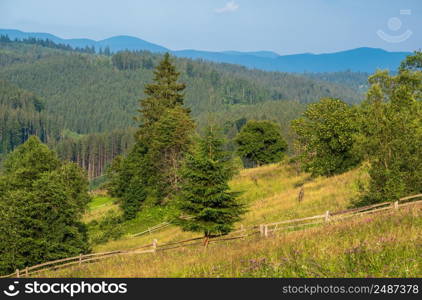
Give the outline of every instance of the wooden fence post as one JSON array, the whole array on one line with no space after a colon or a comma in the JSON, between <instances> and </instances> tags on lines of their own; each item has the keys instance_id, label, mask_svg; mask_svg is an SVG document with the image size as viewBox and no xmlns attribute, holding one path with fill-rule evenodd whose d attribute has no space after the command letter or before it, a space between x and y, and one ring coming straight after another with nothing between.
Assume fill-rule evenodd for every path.
<instances>
[{"instance_id":1,"label":"wooden fence post","mask_svg":"<svg viewBox=\"0 0 422 300\"><path fill-rule=\"evenodd\" d=\"M330 212L328 211L326 211L325 216L325 222L328 222L330 219Z\"/></svg>"},{"instance_id":2,"label":"wooden fence post","mask_svg":"<svg viewBox=\"0 0 422 300\"><path fill-rule=\"evenodd\" d=\"M240 230L243 231L244 231L244 227L242 223L240 226Z\"/></svg>"},{"instance_id":3,"label":"wooden fence post","mask_svg":"<svg viewBox=\"0 0 422 300\"><path fill-rule=\"evenodd\" d=\"M398 204L400 203L397 201L395 201L394 204L394 209L398 210L397 209L399 208Z\"/></svg>"},{"instance_id":4,"label":"wooden fence post","mask_svg":"<svg viewBox=\"0 0 422 300\"><path fill-rule=\"evenodd\" d=\"M82 263L82 254L80 254L79 257L79 265L83 264Z\"/></svg>"},{"instance_id":5,"label":"wooden fence post","mask_svg":"<svg viewBox=\"0 0 422 300\"><path fill-rule=\"evenodd\" d=\"M260 235L261 236L263 236L264 232L264 226L265 225L261 224L259 225Z\"/></svg>"},{"instance_id":6,"label":"wooden fence post","mask_svg":"<svg viewBox=\"0 0 422 300\"><path fill-rule=\"evenodd\" d=\"M207 236L206 238L205 236L204 243L204 252L207 248L209 243L210 238Z\"/></svg>"},{"instance_id":7,"label":"wooden fence post","mask_svg":"<svg viewBox=\"0 0 422 300\"><path fill-rule=\"evenodd\" d=\"M268 225L265 225L264 228L264 236L267 237L268 237Z\"/></svg>"},{"instance_id":8,"label":"wooden fence post","mask_svg":"<svg viewBox=\"0 0 422 300\"><path fill-rule=\"evenodd\" d=\"M154 253L156 252L157 246L157 239L154 239L152 245Z\"/></svg>"},{"instance_id":9,"label":"wooden fence post","mask_svg":"<svg viewBox=\"0 0 422 300\"><path fill-rule=\"evenodd\" d=\"M19 278L20 278L20 276L19 269L16 269L16 277Z\"/></svg>"}]
</instances>

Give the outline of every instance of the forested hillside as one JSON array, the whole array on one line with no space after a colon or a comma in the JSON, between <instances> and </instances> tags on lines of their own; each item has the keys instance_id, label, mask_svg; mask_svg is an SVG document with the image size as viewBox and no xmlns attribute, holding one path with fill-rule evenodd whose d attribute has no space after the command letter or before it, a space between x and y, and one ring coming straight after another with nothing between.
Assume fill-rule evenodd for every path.
<instances>
[{"instance_id":1,"label":"forested hillside","mask_svg":"<svg viewBox=\"0 0 422 300\"><path fill-rule=\"evenodd\" d=\"M11 151L24 142L32 135L37 135L43 142L48 143L57 140L60 135L60 130L50 116L45 111L44 103L32 93L23 90L5 81L0 80L0 155Z\"/></svg>"},{"instance_id":2,"label":"forested hillside","mask_svg":"<svg viewBox=\"0 0 422 300\"><path fill-rule=\"evenodd\" d=\"M77 163L87 171L89 178L95 178L101 176L104 172L106 167L111 160L118 155L124 153L133 146L134 140L135 128L128 128L125 130L121 129L103 133L95 133L83 135L78 135L68 131L66 131L64 136L60 140L54 147L62 159L73 161Z\"/></svg>"},{"instance_id":3,"label":"forested hillside","mask_svg":"<svg viewBox=\"0 0 422 300\"><path fill-rule=\"evenodd\" d=\"M12 53L22 56L23 63L13 63L0 70L0 78L7 80L46 99L46 109L51 113L64 115L64 127L79 133L101 132L129 126L134 124L131 118L139 99L143 97L143 86L152 79L152 69L162 56L145 52L134 53L126 52L116 54L113 58L62 51L52 55L31 58L34 48L40 48L35 45L20 45L21 49ZM260 71L250 71L245 68L231 65L222 65L175 58L176 66L182 73L181 79L189 87L186 93L186 105L190 107L194 116L206 111L220 111L233 104L255 104L270 100L297 100L302 103L314 102L323 97L339 97L351 102L358 101L360 97L352 90L327 83L319 82L284 73L271 73ZM11 43L1 43L1 52L4 57L16 46Z\"/></svg>"},{"instance_id":4,"label":"forested hillside","mask_svg":"<svg viewBox=\"0 0 422 300\"><path fill-rule=\"evenodd\" d=\"M348 88L351 88L357 91L362 93L366 92L369 86L368 81L369 73L361 72L354 72L350 71L336 72L312 73L304 73L304 77L305 76L312 79L330 82L337 84L342 85Z\"/></svg>"},{"instance_id":5,"label":"forested hillside","mask_svg":"<svg viewBox=\"0 0 422 300\"><path fill-rule=\"evenodd\" d=\"M104 171L105 165L116 155L126 151L133 142L133 131L130 127L136 126L133 119L140 98L144 97L144 85L152 80L153 70L163 55L146 52L120 52L112 56L86 53L48 44L13 42L3 38L0 44L0 79L35 95L43 104L42 112L37 111L27 118L42 129L30 129L44 141L54 145L62 158L67 158L77 162L89 171L90 177L99 176ZM314 102L323 97L338 97L350 103L361 101L361 95L355 89L320 80L315 80L302 76L285 73L249 70L244 67L227 64L220 64L180 58L173 58L177 69L181 72L181 82L186 82L185 103L191 110L192 115L202 129L211 117L220 124L229 137L234 137L247 119L271 119L285 125L298 116L304 109L306 103ZM3 140L2 152L9 152L14 146L6 146L5 143L18 144L26 140L25 125L14 125L20 133L8 130L9 126L3 120L2 129L3 135L7 134L13 142ZM18 117L20 124L25 123L24 119ZM55 126L48 126L52 121ZM288 138L288 131L284 135Z\"/></svg>"}]
</instances>

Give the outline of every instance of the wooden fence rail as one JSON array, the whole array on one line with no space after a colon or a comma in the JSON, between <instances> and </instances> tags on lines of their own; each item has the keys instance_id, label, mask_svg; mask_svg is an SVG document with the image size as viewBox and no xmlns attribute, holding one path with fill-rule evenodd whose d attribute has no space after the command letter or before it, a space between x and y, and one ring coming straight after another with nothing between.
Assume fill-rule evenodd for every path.
<instances>
[{"instance_id":1,"label":"wooden fence rail","mask_svg":"<svg viewBox=\"0 0 422 300\"><path fill-rule=\"evenodd\" d=\"M386 210L396 210L402 207L413 205L422 205L422 200L414 200L418 198L422 198L422 194L402 198L395 202L387 202L351 209L331 213L328 210L325 214L308 217L265 224L255 225L245 227L241 224L240 228L223 237L219 236L210 239L209 243L215 243L239 239L259 234L263 237L268 237L271 233L281 230L300 229L301 227L318 225L340 220L346 218L359 216L367 214L382 212ZM1 278L28 277L32 275L53 270L70 267L113 257L119 255L151 253L195 245L203 244L204 237L198 237L179 241L160 244L155 238L152 243L127 250L120 250L98 253L94 253L76 256L47 262L26 268L22 270L17 269L14 273L0 277ZM152 227L143 232L133 235L138 236L143 234L161 229L170 225L170 223L165 222ZM236 236L229 236L234 234L241 234Z\"/></svg>"},{"instance_id":2,"label":"wooden fence rail","mask_svg":"<svg viewBox=\"0 0 422 300\"><path fill-rule=\"evenodd\" d=\"M323 215L319 215L310 217L297 219L265 224L260 224L260 236L269 237L269 233L281 230L297 229L301 227L322 224L329 222L341 220L347 218L382 212L388 210L392 210L411 205L422 205L422 200L414 200L422 197L422 194L419 194L402 198L394 202L385 202L372 205L340 211L332 213L328 211Z\"/></svg>"},{"instance_id":3,"label":"wooden fence rail","mask_svg":"<svg viewBox=\"0 0 422 300\"><path fill-rule=\"evenodd\" d=\"M137 237L149 233L147 234L151 234L151 233L162 229L167 227L171 225L169 222L163 222L165 223L161 223L152 227L149 227L148 229L138 233L132 235L132 237Z\"/></svg>"}]
</instances>

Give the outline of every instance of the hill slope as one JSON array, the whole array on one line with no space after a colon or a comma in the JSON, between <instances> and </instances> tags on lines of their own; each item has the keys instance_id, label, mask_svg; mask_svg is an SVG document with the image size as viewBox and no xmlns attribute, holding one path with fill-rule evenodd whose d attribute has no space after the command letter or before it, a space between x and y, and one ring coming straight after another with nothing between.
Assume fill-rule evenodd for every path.
<instances>
[{"instance_id":1,"label":"hill slope","mask_svg":"<svg viewBox=\"0 0 422 300\"><path fill-rule=\"evenodd\" d=\"M43 101L45 109L42 111L49 121L46 131L36 131L37 135L56 149L61 158L77 162L88 171L90 178L101 176L108 163L117 155L125 152L133 144L133 134L137 125L133 118L137 113L139 99L143 97L144 86L152 81L154 66L158 64L162 55L149 52L121 52L111 57L77 52L66 49L49 48L40 45L6 41L0 41L0 79L23 90L31 92ZM337 84L286 73L267 72L256 70L248 70L242 66L195 61L179 58L173 58L181 75L180 81L187 84L185 103L190 108L199 128L203 128L211 118L217 121L229 138L233 138L247 119L271 119L281 124L285 138L291 140L288 130L288 123L304 111L306 103L318 101L320 97L337 97L352 103L359 102L362 97L359 91ZM24 140L20 139L11 146L1 146L0 153L7 152ZM11 129L1 124L2 135L10 135ZM16 127L13 132L26 132L24 127Z\"/></svg>"},{"instance_id":2,"label":"hill slope","mask_svg":"<svg viewBox=\"0 0 422 300\"><path fill-rule=\"evenodd\" d=\"M152 68L161 59L160 55L143 52L131 55L130 60L139 62L136 68L126 69L124 64L120 65L114 59L104 56L90 55L45 48L40 46L11 43L0 43L0 61L4 61L0 73L0 78L34 93L45 100L47 111L56 116L63 116L64 122L62 127L80 133L101 132L118 129L122 129L135 125L133 118L138 106L138 100L143 97L144 85L152 81L153 72ZM198 62L185 59L176 59L176 65L181 74L181 81L187 83L186 104L192 109L192 113L196 117L203 113L224 111L235 105L253 105L271 100L284 101L288 100L306 103L317 101L321 97L338 97L350 102L358 102L362 96L356 91L334 84L284 73L272 73L248 70L238 66ZM37 52L42 54L34 56Z\"/></svg>"},{"instance_id":3,"label":"hill slope","mask_svg":"<svg viewBox=\"0 0 422 300\"><path fill-rule=\"evenodd\" d=\"M30 135L36 135L45 143L56 140L60 135L60 129L56 126L57 124L49 115L45 110L44 103L32 93L21 89L5 81L0 80L0 160L3 153L7 153L11 151L16 147L27 140Z\"/></svg>"},{"instance_id":4,"label":"hill slope","mask_svg":"<svg viewBox=\"0 0 422 300\"><path fill-rule=\"evenodd\" d=\"M422 262L418 254L422 246L422 225L421 210L401 210L390 215L368 216L298 231L282 232L268 239L252 238L210 245L205 253L199 245L150 254L120 256L80 267L42 274L42 276L63 277L255 277L364 277L368 276L391 277L403 277L420 276ZM356 193L355 180L365 175L358 170L330 178L311 179L307 174L297 174L292 167L280 165L271 165L253 169L244 170L231 182L232 189L245 191L242 198L249 206L249 211L241 222L244 225L267 223L279 220L310 216L323 213L327 210L334 211L346 208ZM150 243L153 238L157 238L159 243L164 243L198 236L195 234L185 233L174 227L169 227L153 234L135 238L128 236L94 247L97 252L127 249ZM140 213L137 220L125 226L127 233L135 233L166 219L162 216L154 220L146 218L148 210ZM301 185L305 187L305 199L303 203L297 203L296 197ZM118 209L109 201L107 210Z\"/></svg>"}]
</instances>

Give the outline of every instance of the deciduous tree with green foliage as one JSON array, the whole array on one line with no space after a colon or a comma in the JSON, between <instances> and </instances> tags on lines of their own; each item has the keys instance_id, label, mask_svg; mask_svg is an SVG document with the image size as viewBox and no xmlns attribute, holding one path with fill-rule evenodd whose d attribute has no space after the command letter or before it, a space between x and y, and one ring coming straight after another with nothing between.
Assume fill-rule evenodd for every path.
<instances>
[{"instance_id":1,"label":"deciduous tree with green foliage","mask_svg":"<svg viewBox=\"0 0 422 300\"><path fill-rule=\"evenodd\" d=\"M61 164L55 153L42 144L38 138L30 137L26 142L15 149L5 160L0 176L0 246L0 273L6 273L42 262L77 255L89 251L88 239L86 229L81 221L82 215L90 199L88 192L88 182L85 174L78 166L72 163Z\"/></svg>"},{"instance_id":2,"label":"deciduous tree with green foliage","mask_svg":"<svg viewBox=\"0 0 422 300\"><path fill-rule=\"evenodd\" d=\"M242 159L246 167L253 167L276 162L280 161L282 159L287 148L287 144L281 134L281 129L279 125L270 121L258 121L250 120L242 128L235 140L238 146L237 152Z\"/></svg>"},{"instance_id":3,"label":"deciduous tree with green foliage","mask_svg":"<svg viewBox=\"0 0 422 300\"><path fill-rule=\"evenodd\" d=\"M404 61L403 60L400 66L400 71L422 71L422 51L415 51L413 55L408 55Z\"/></svg>"},{"instance_id":4,"label":"deciduous tree with green foliage","mask_svg":"<svg viewBox=\"0 0 422 300\"><path fill-rule=\"evenodd\" d=\"M339 99L327 98L323 98L320 102L308 105L307 109L301 118L293 121L291 127L297 136L297 150L298 154L297 158L301 163L304 170L315 175L329 176L341 173L346 171L357 165L360 161L360 157L354 150L354 137L358 130L356 119L356 112L352 107Z\"/></svg>"},{"instance_id":5,"label":"deciduous tree with green foliage","mask_svg":"<svg viewBox=\"0 0 422 300\"><path fill-rule=\"evenodd\" d=\"M363 187L362 196L357 205L363 205L386 201L395 201L400 198L408 195L422 193L422 79L422 54L418 52L406 59L402 64L397 75L393 76L386 71L379 71L369 78L371 86L368 92L366 101L363 103L360 116L361 132L359 143L361 149L369 163L369 183Z\"/></svg>"},{"instance_id":6,"label":"deciduous tree with green foliage","mask_svg":"<svg viewBox=\"0 0 422 300\"><path fill-rule=\"evenodd\" d=\"M209 128L206 133L204 138L200 139L193 152L187 155L184 165L181 171L182 177L181 189L178 200L178 206L183 215L176 219L175 223L180 226L183 230L197 232L204 232L206 244L210 236L229 233L233 228L233 224L241 219L241 215L245 212L245 208L238 198L238 193L230 191L228 183L234 174L234 169L228 154L223 151L223 141L219 138L214 129Z\"/></svg>"}]
</instances>

